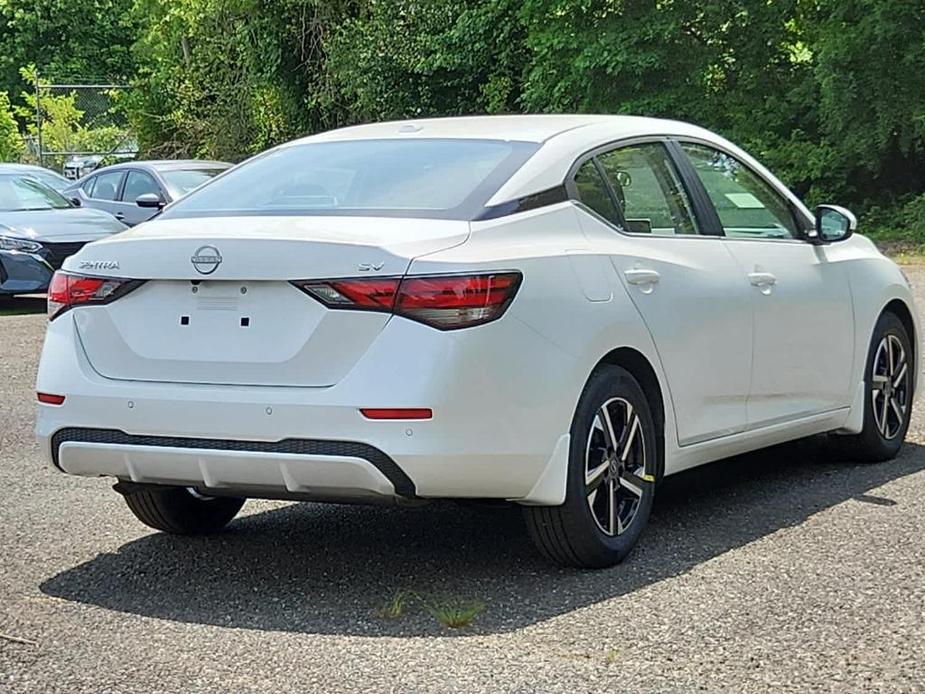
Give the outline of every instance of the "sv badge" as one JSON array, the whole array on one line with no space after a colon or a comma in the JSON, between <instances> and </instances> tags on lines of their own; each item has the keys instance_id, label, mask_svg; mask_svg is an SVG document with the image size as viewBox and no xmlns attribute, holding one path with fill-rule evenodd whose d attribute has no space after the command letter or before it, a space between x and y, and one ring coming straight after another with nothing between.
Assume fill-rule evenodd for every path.
<instances>
[{"instance_id":1,"label":"sv badge","mask_svg":"<svg viewBox=\"0 0 925 694\"><path fill-rule=\"evenodd\" d=\"M361 272L377 271L381 270L384 266L384 262L380 262L376 263L360 263L357 268Z\"/></svg>"}]
</instances>

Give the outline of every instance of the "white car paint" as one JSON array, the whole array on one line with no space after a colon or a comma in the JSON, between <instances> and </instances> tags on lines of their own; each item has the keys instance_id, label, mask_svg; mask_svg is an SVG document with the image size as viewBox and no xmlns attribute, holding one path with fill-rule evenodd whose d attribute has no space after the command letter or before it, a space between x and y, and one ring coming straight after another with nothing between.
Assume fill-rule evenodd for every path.
<instances>
[{"instance_id":1,"label":"white car paint","mask_svg":"<svg viewBox=\"0 0 925 694\"><path fill-rule=\"evenodd\" d=\"M621 234L578 201L565 200L488 219L454 220L308 216L228 217L155 220L88 247L64 265L75 273L82 262L117 261L119 268L102 274L150 281L112 304L73 308L49 323L36 390L66 395L63 405L40 404L36 435L46 456L65 472L272 497L370 500L403 496L371 461L350 451L300 454L222 448L213 442L276 442L293 439L353 442L378 449L395 462L420 498L499 498L527 505L559 505L565 498L570 424L582 391L595 366L619 349L642 356L656 375L664 405L664 474L821 431L861 431L865 359L874 324L889 302L901 301L915 317L912 295L899 269L861 235L821 247L804 241ZM427 120L359 126L313 136L285 146L340 140L422 138L508 139L540 143L539 150L493 193L486 205L502 205L563 185L577 159L598 147L636 138L688 138L722 148L758 172L807 219L811 214L775 177L740 149L704 129L673 121L611 116L508 116ZM356 276L361 269L380 276L520 271L524 282L502 319L483 325L449 332L388 314L329 310L288 284L289 280ZM434 418L421 421L367 421L358 410L365 407L432 407ZM53 451L53 437L64 429L124 431L128 440L68 441ZM189 257L205 245L220 247L223 263L208 279L196 273ZM194 315L197 330L181 329L177 316ZM243 332L235 321L246 314L254 323ZM138 437L165 437L156 447ZM772 274L777 284L752 284Z\"/></svg>"}]
</instances>

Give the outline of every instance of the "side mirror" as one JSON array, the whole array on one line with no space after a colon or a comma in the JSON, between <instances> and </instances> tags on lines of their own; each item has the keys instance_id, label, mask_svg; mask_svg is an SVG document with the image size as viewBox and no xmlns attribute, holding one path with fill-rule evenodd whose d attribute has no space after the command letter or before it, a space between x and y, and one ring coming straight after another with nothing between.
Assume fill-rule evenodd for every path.
<instances>
[{"instance_id":1,"label":"side mirror","mask_svg":"<svg viewBox=\"0 0 925 694\"><path fill-rule=\"evenodd\" d=\"M155 193L146 193L136 197L136 205L143 208L155 208L159 209L165 206L165 202L161 197L161 196Z\"/></svg>"},{"instance_id":2,"label":"side mirror","mask_svg":"<svg viewBox=\"0 0 925 694\"><path fill-rule=\"evenodd\" d=\"M848 209L834 205L821 205L816 208L815 217L815 228L809 233L810 241L817 244L822 244L842 241L850 237L857 230L857 219Z\"/></svg>"},{"instance_id":3,"label":"side mirror","mask_svg":"<svg viewBox=\"0 0 925 694\"><path fill-rule=\"evenodd\" d=\"M81 200L78 196L74 196L69 198L69 201L76 207L80 207L82 204Z\"/></svg>"}]
</instances>

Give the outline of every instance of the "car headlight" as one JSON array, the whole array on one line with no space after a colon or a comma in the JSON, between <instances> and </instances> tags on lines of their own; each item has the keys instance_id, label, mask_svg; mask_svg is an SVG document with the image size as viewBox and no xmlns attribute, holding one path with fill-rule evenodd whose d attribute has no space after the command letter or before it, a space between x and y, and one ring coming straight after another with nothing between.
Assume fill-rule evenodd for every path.
<instances>
[{"instance_id":1,"label":"car headlight","mask_svg":"<svg viewBox=\"0 0 925 694\"><path fill-rule=\"evenodd\" d=\"M42 244L34 241L10 236L6 236L0 235L0 250L17 251L32 253L36 252L42 249Z\"/></svg>"}]
</instances>

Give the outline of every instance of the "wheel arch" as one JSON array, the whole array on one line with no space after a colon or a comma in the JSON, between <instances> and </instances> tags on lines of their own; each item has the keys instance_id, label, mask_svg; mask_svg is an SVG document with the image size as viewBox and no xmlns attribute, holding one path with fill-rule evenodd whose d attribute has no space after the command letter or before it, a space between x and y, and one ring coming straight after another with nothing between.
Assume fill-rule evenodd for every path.
<instances>
[{"instance_id":1,"label":"wheel arch","mask_svg":"<svg viewBox=\"0 0 925 694\"><path fill-rule=\"evenodd\" d=\"M910 359L914 378L913 392L917 392L918 380L918 363L919 351L918 338L915 319L909 306L906 302L899 298L894 298L887 303L878 316L888 313L895 314L903 324L909 336L912 354Z\"/></svg>"},{"instance_id":2,"label":"wheel arch","mask_svg":"<svg viewBox=\"0 0 925 694\"><path fill-rule=\"evenodd\" d=\"M640 384L645 394L657 428L657 443L658 449L656 477L659 481L664 476L665 460L665 430L666 406L664 393L655 370L648 358L641 352L631 347L624 346L611 350L600 359L592 372L605 365L621 367L630 373Z\"/></svg>"}]
</instances>

